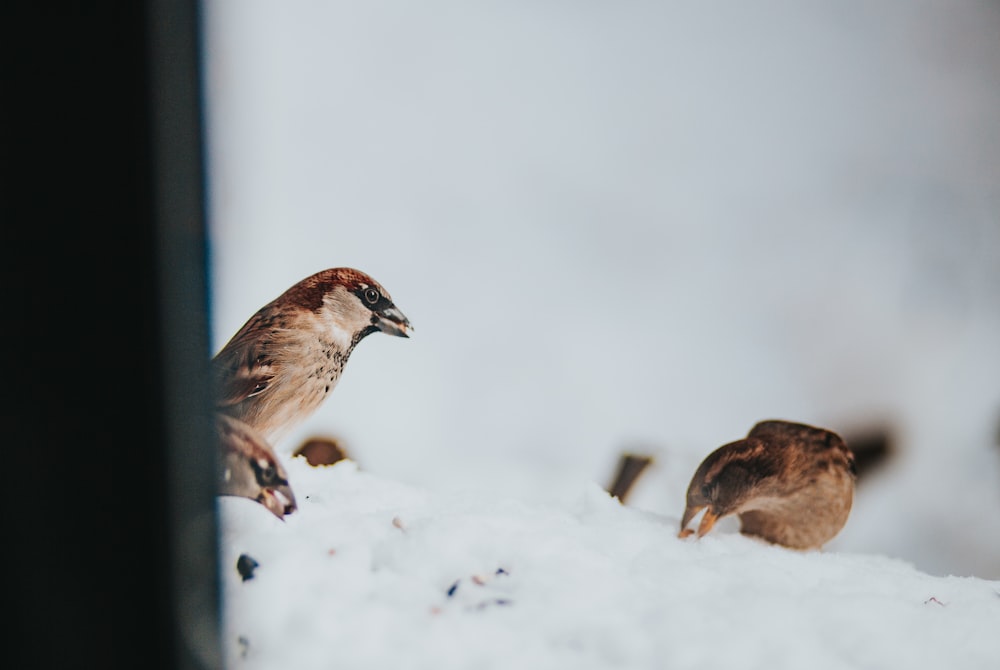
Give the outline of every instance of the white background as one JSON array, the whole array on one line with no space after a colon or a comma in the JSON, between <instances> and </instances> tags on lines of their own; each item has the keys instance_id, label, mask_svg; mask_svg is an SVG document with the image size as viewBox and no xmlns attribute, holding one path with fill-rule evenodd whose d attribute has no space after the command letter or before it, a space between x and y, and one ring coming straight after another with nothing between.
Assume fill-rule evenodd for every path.
<instances>
[{"instance_id":1,"label":"white background","mask_svg":"<svg viewBox=\"0 0 1000 670\"><path fill-rule=\"evenodd\" d=\"M629 502L655 512L679 515L684 500L662 494L682 488L702 456L768 417L811 422L844 433L886 425L897 440L898 459L862 487L837 548L902 557L928 572L1000 578L1000 19L996 3L864 2L737 3L613 2L284 2L208 0L204 8L214 351L255 311L299 279L330 266L357 266L381 282L416 328L410 341L375 334L358 346L336 391L310 421L276 447L286 454L312 433L338 437L364 472L433 490L488 489L527 499L590 481L607 483L621 449L647 450L658 459Z\"/></svg>"}]
</instances>

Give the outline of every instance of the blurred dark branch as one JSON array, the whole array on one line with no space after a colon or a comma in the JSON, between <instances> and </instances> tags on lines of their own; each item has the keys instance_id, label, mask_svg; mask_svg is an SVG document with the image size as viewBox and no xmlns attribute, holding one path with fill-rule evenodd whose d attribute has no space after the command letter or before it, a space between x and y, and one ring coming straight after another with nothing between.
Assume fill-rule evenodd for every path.
<instances>
[{"instance_id":1,"label":"blurred dark branch","mask_svg":"<svg viewBox=\"0 0 1000 670\"><path fill-rule=\"evenodd\" d=\"M652 463L653 459L649 456L625 452L619 458L617 471L611 485L608 489L611 496L618 498L620 502L625 503L627 497L642 472Z\"/></svg>"},{"instance_id":2,"label":"blurred dark branch","mask_svg":"<svg viewBox=\"0 0 1000 670\"><path fill-rule=\"evenodd\" d=\"M872 473L885 466L891 459L895 452L895 447L891 432L888 428L876 427L852 432L847 432L844 436L845 441L854 454L858 481L860 482Z\"/></svg>"}]
</instances>

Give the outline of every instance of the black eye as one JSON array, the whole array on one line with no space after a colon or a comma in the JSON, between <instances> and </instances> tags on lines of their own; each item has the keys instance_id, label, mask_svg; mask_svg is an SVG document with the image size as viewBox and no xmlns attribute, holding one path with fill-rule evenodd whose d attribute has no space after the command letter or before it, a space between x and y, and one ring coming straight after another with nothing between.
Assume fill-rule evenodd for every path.
<instances>
[{"instance_id":1,"label":"black eye","mask_svg":"<svg viewBox=\"0 0 1000 670\"><path fill-rule=\"evenodd\" d=\"M366 301L370 304L375 304L381 298L380 293L376 289L372 288L368 288L364 290L364 297Z\"/></svg>"},{"instance_id":2,"label":"black eye","mask_svg":"<svg viewBox=\"0 0 1000 670\"><path fill-rule=\"evenodd\" d=\"M273 482L277 475L276 468L265 460L261 459L257 461L258 483L263 484L269 484Z\"/></svg>"}]
</instances>

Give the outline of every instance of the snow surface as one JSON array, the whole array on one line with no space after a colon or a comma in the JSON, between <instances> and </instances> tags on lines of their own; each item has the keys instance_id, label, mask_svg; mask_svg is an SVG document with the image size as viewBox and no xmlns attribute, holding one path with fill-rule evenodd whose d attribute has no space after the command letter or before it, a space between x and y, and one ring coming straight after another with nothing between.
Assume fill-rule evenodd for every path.
<instances>
[{"instance_id":1,"label":"snow surface","mask_svg":"<svg viewBox=\"0 0 1000 670\"><path fill-rule=\"evenodd\" d=\"M302 509L282 524L250 502L223 499L228 651L236 667L610 667L1000 667L1000 435L1000 11L995 3L775 1L721 3L380 0L362 3L247 0L204 1L214 344L217 350L255 310L309 273L341 264L360 268L381 281L416 328L409 341L374 334L357 347L336 390L311 419L275 447L289 468ZM888 430L896 455L860 483L848 524L822 553L799 554L757 544L724 527L696 544L674 538L688 480L702 456L768 417L807 422L850 435L872 428ZM656 459L623 508L602 494L622 449L648 452ZM336 437L356 463L313 472L289 454L312 435ZM261 563L253 579L242 583L231 566L243 551Z\"/></svg>"},{"instance_id":2,"label":"snow surface","mask_svg":"<svg viewBox=\"0 0 1000 670\"><path fill-rule=\"evenodd\" d=\"M677 540L678 516L655 514L624 506L594 484L542 502L473 493L435 493L364 472L351 461L315 468L296 457L288 464L302 508L282 522L256 503L233 497L219 500L225 522L223 586L228 613L224 633L227 668L578 668L937 668L1000 668L1000 582L968 577L933 577L904 562L875 555L819 551L801 552L765 544L721 527L699 540ZM245 580L235 568L242 553L258 564Z\"/></svg>"}]
</instances>

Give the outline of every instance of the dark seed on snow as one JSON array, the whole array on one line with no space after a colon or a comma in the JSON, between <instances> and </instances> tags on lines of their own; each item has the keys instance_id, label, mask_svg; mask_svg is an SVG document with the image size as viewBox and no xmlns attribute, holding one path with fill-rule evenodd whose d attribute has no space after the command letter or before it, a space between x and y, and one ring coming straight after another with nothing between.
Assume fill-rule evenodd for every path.
<instances>
[{"instance_id":1,"label":"dark seed on snow","mask_svg":"<svg viewBox=\"0 0 1000 670\"><path fill-rule=\"evenodd\" d=\"M479 603L475 609L482 610L489 606L494 605L504 606L510 604L511 601L504 599L495 599L491 601L483 601Z\"/></svg>"},{"instance_id":2,"label":"dark seed on snow","mask_svg":"<svg viewBox=\"0 0 1000 670\"><path fill-rule=\"evenodd\" d=\"M253 573L255 569L259 565L258 562L247 554L241 554L237 561L236 568L241 577L244 582L254 577Z\"/></svg>"}]
</instances>

